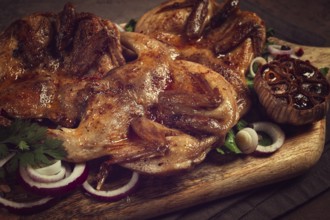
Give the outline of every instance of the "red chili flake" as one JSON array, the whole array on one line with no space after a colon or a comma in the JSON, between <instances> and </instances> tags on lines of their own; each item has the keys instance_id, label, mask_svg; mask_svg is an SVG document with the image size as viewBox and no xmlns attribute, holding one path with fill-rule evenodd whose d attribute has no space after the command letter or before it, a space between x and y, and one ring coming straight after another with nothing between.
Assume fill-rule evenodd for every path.
<instances>
[{"instance_id":1,"label":"red chili flake","mask_svg":"<svg viewBox=\"0 0 330 220\"><path fill-rule=\"evenodd\" d=\"M299 48L295 53L296 56L300 57L304 55L304 50L301 48Z\"/></svg>"}]
</instances>

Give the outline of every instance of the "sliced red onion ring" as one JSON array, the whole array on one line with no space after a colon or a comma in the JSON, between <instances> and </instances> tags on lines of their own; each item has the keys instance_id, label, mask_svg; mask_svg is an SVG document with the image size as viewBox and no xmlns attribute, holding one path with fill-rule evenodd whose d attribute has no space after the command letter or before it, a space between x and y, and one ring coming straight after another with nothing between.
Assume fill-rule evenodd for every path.
<instances>
[{"instance_id":1,"label":"sliced red onion ring","mask_svg":"<svg viewBox=\"0 0 330 220\"><path fill-rule=\"evenodd\" d=\"M56 198L51 197L47 197L31 202L21 202L23 203L11 201L1 197L0 195L0 204L10 212L17 214L22 214L20 215L26 214L30 214L34 213L39 212L49 207L55 199Z\"/></svg>"},{"instance_id":2,"label":"sliced red onion ring","mask_svg":"<svg viewBox=\"0 0 330 220\"><path fill-rule=\"evenodd\" d=\"M137 184L139 179L139 175L137 172L133 171L132 175L128 183L121 187L114 190L110 190L106 191L98 190L91 186L87 180L82 184L83 188L87 193L88 194L97 199L103 201L117 201L125 197L131 193L135 188Z\"/></svg>"},{"instance_id":3,"label":"sliced red onion ring","mask_svg":"<svg viewBox=\"0 0 330 220\"><path fill-rule=\"evenodd\" d=\"M294 52L292 48L288 49L281 49L282 46L280 45L268 45L268 49L269 53L276 56L277 55L292 55Z\"/></svg>"},{"instance_id":4,"label":"sliced red onion ring","mask_svg":"<svg viewBox=\"0 0 330 220\"><path fill-rule=\"evenodd\" d=\"M37 173L45 175L54 175L60 172L61 169L62 171L62 164L61 160L57 160L56 162L50 165L45 167L39 168L34 169Z\"/></svg>"},{"instance_id":5,"label":"sliced red onion ring","mask_svg":"<svg viewBox=\"0 0 330 220\"><path fill-rule=\"evenodd\" d=\"M273 142L272 144L267 146L257 145L256 152L263 153L272 153L279 149L283 144L285 139L285 135L281 128L277 125L269 122L257 122L252 124L253 128L257 131L261 131L264 132L270 136Z\"/></svg>"},{"instance_id":6,"label":"sliced red onion ring","mask_svg":"<svg viewBox=\"0 0 330 220\"><path fill-rule=\"evenodd\" d=\"M20 178L21 176L23 186L27 188L30 191L40 195L51 195L49 196L61 195L70 191L71 191L81 184L87 179L88 175L88 171L87 167L85 163L81 163L83 164L76 164L73 169L73 170L70 175L63 179L56 182L50 183L45 183L34 181L29 175L26 167L21 166L19 170L20 172Z\"/></svg>"},{"instance_id":7,"label":"sliced red onion ring","mask_svg":"<svg viewBox=\"0 0 330 220\"><path fill-rule=\"evenodd\" d=\"M29 175L29 177L33 180L37 182L44 183L51 183L56 182L64 178L67 170L65 166L61 166L61 164L59 170L57 170L57 173L51 174L52 172L44 172L42 173L38 172L38 169L35 169L30 166L27 166L26 170ZM48 169L45 166L43 171L45 171ZM49 168L49 171L55 171L51 168ZM52 166L51 164L50 166ZM58 169L57 167L56 169Z\"/></svg>"}]
</instances>

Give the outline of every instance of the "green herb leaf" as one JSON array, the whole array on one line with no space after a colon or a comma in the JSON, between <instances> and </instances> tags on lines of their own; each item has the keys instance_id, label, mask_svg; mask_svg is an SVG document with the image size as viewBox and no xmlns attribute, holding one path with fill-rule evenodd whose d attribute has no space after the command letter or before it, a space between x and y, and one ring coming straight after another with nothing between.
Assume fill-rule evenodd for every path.
<instances>
[{"instance_id":1,"label":"green herb leaf","mask_svg":"<svg viewBox=\"0 0 330 220\"><path fill-rule=\"evenodd\" d=\"M271 37L273 37L275 34L275 30L272 28L268 28L266 31L266 38Z\"/></svg>"},{"instance_id":2,"label":"green herb leaf","mask_svg":"<svg viewBox=\"0 0 330 220\"><path fill-rule=\"evenodd\" d=\"M254 80L252 78L248 78L246 79L247 81L247 85L250 90L253 90L254 88Z\"/></svg>"},{"instance_id":3,"label":"green herb leaf","mask_svg":"<svg viewBox=\"0 0 330 220\"><path fill-rule=\"evenodd\" d=\"M124 26L125 31L130 32L134 32L136 24L137 23L136 20L132 19L130 20L129 21L125 26L125 28Z\"/></svg>"},{"instance_id":4,"label":"green herb leaf","mask_svg":"<svg viewBox=\"0 0 330 220\"><path fill-rule=\"evenodd\" d=\"M224 155L225 154L224 150L218 147L217 149L216 147L216 151L221 154Z\"/></svg>"},{"instance_id":5,"label":"green herb leaf","mask_svg":"<svg viewBox=\"0 0 330 220\"><path fill-rule=\"evenodd\" d=\"M19 160L19 155L17 154L11 158L5 165L6 170L10 173L12 173L16 172L17 168L18 170Z\"/></svg>"},{"instance_id":6,"label":"green herb leaf","mask_svg":"<svg viewBox=\"0 0 330 220\"><path fill-rule=\"evenodd\" d=\"M48 139L44 142L45 148L44 153L54 158L59 160L67 156L67 152L63 148L59 147L62 146L63 142L59 140L55 139Z\"/></svg>"},{"instance_id":7,"label":"green herb leaf","mask_svg":"<svg viewBox=\"0 0 330 220\"><path fill-rule=\"evenodd\" d=\"M327 75L329 71L329 67L322 67L324 68L320 68L319 70L325 77Z\"/></svg>"},{"instance_id":8,"label":"green herb leaf","mask_svg":"<svg viewBox=\"0 0 330 220\"><path fill-rule=\"evenodd\" d=\"M258 132L259 136L258 144L262 146L267 146L272 144L273 142L272 138L266 133L264 132L260 132L260 131Z\"/></svg>"},{"instance_id":9,"label":"green herb leaf","mask_svg":"<svg viewBox=\"0 0 330 220\"><path fill-rule=\"evenodd\" d=\"M241 119L241 121L240 119L236 125L237 130L239 131L246 127L247 127L248 123L244 120Z\"/></svg>"},{"instance_id":10,"label":"green herb leaf","mask_svg":"<svg viewBox=\"0 0 330 220\"><path fill-rule=\"evenodd\" d=\"M20 166L24 166L24 167L28 165L32 165L36 163L35 162L34 153L30 151L31 152L26 152L21 155L19 159L19 164Z\"/></svg>"},{"instance_id":11,"label":"green herb leaf","mask_svg":"<svg viewBox=\"0 0 330 220\"><path fill-rule=\"evenodd\" d=\"M231 151L235 153L241 153L240 149L237 146L235 140L235 135L232 129L228 132L228 133L226 138L224 146Z\"/></svg>"},{"instance_id":12,"label":"green herb leaf","mask_svg":"<svg viewBox=\"0 0 330 220\"><path fill-rule=\"evenodd\" d=\"M7 148L6 144L0 144L0 159L4 158L5 157L9 154L8 147Z\"/></svg>"},{"instance_id":13,"label":"green herb leaf","mask_svg":"<svg viewBox=\"0 0 330 220\"><path fill-rule=\"evenodd\" d=\"M28 150L30 149L29 145L25 142L27 141L21 140L18 144L18 148L23 151Z\"/></svg>"},{"instance_id":14,"label":"green herb leaf","mask_svg":"<svg viewBox=\"0 0 330 220\"><path fill-rule=\"evenodd\" d=\"M7 127L0 126L0 132L5 131L6 136L2 135L0 141L0 158L5 157L10 152L15 152L15 156L10 159L5 165L7 171L10 172L17 171L18 165L25 166L29 165L42 167L43 166L48 165L54 160L62 160L67 156L67 152L65 150L62 145L62 141L51 138L47 136L47 128L31 122L22 120L16 120L12 122L11 126Z\"/></svg>"},{"instance_id":15,"label":"green herb leaf","mask_svg":"<svg viewBox=\"0 0 330 220\"><path fill-rule=\"evenodd\" d=\"M6 174L4 167L0 167L0 180L5 178L5 172Z\"/></svg>"},{"instance_id":16,"label":"green herb leaf","mask_svg":"<svg viewBox=\"0 0 330 220\"><path fill-rule=\"evenodd\" d=\"M242 153L240 149L238 147L235 141L235 132L238 131L239 131L248 126L248 122L242 119L237 122L237 123L228 133L226 137L224 145L216 148L216 151L221 154L231 153L235 153L237 154Z\"/></svg>"},{"instance_id":17,"label":"green herb leaf","mask_svg":"<svg viewBox=\"0 0 330 220\"><path fill-rule=\"evenodd\" d=\"M48 165L52 164L52 161L43 153L36 153L35 156L35 163L37 167L41 167L41 165L39 164Z\"/></svg>"}]
</instances>

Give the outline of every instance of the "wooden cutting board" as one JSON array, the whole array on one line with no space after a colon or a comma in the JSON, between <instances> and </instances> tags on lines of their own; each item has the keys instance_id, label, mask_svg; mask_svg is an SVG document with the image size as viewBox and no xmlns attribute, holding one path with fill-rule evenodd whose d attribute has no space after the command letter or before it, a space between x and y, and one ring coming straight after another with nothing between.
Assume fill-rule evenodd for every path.
<instances>
[{"instance_id":1,"label":"wooden cutting board","mask_svg":"<svg viewBox=\"0 0 330 220\"><path fill-rule=\"evenodd\" d=\"M215 154L210 155L205 161L193 170L182 175L164 178L148 177L142 177L138 191L125 199L112 203L99 202L87 197L79 190L65 197L51 208L40 213L28 216L18 216L0 211L0 218L5 217L12 219L45 219L49 218L62 219L60 218L70 219L74 218L81 219L85 219L93 217L112 219L141 219L153 217L202 203L210 201L230 195L293 177L303 173L316 163L322 154L325 140L325 127L326 120L324 119L312 125L300 127L291 127L283 147L275 153L266 157L254 156L232 156L228 157ZM296 45L273 38L271 40L283 45L288 45L296 49L302 48L304 52L303 60L308 59L316 66L320 68L330 66L330 48L319 48L302 46Z\"/></svg>"}]
</instances>

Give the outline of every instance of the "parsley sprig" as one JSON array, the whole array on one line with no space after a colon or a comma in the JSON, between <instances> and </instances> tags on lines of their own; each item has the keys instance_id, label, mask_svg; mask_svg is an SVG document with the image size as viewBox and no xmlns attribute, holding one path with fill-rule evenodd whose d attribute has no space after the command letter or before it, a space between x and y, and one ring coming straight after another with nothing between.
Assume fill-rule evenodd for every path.
<instances>
[{"instance_id":1,"label":"parsley sprig","mask_svg":"<svg viewBox=\"0 0 330 220\"><path fill-rule=\"evenodd\" d=\"M136 24L137 23L135 19L130 19L129 21L125 26L125 28L124 26L125 31L130 32L134 32Z\"/></svg>"},{"instance_id":2,"label":"parsley sprig","mask_svg":"<svg viewBox=\"0 0 330 220\"><path fill-rule=\"evenodd\" d=\"M222 147L217 147L216 150L218 153L223 154L233 153L238 154L242 153L240 149L238 147L235 141L235 133L237 133L237 131L241 130L246 127L248 126L248 124L245 120L241 119L232 129L230 129L226 136L225 142Z\"/></svg>"},{"instance_id":3,"label":"parsley sprig","mask_svg":"<svg viewBox=\"0 0 330 220\"><path fill-rule=\"evenodd\" d=\"M330 67L322 67L324 68L320 68L319 71L325 76L328 74L330 69L328 68Z\"/></svg>"},{"instance_id":4,"label":"parsley sprig","mask_svg":"<svg viewBox=\"0 0 330 220\"><path fill-rule=\"evenodd\" d=\"M24 166L30 165L34 167L40 167L44 166L49 165L55 160L61 160L66 157L67 153L64 149L61 141L47 136L47 128L40 125L27 120L16 120L8 127L0 126L0 159L4 158L13 152L16 154L1 168L0 173L0 177L4 175L6 172L10 173L16 171L19 165Z\"/></svg>"}]
</instances>

